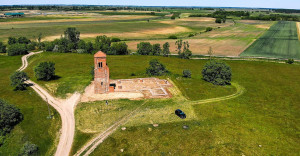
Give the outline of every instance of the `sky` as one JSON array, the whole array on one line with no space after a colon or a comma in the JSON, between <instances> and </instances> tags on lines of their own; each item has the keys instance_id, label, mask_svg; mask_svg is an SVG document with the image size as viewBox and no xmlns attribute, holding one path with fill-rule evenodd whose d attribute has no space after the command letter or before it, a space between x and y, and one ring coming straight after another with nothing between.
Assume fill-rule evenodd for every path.
<instances>
[{"instance_id":1,"label":"sky","mask_svg":"<svg viewBox=\"0 0 300 156\"><path fill-rule=\"evenodd\" d=\"M127 5L148 6L197 6L220 7L242 7L265 8L277 8L296 9L300 9L300 0L0 0L0 5L9 5L28 4L26 5L35 4L76 4L99 5Z\"/></svg>"}]
</instances>

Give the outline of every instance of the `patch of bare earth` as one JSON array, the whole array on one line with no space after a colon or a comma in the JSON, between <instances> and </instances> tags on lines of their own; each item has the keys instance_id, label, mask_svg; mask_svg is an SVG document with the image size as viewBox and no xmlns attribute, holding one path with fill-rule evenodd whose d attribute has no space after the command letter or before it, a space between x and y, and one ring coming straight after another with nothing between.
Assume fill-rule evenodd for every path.
<instances>
[{"instance_id":1,"label":"patch of bare earth","mask_svg":"<svg viewBox=\"0 0 300 156\"><path fill-rule=\"evenodd\" d=\"M297 24L298 37L300 41L300 22L295 23Z\"/></svg>"},{"instance_id":2,"label":"patch of bare earth","mask_svg":"<svg viewBox=\"0 0 300 156\"><path fill-rule=\"evenodd\" d=\"M86 33L80 34L80 38L94 38L98 36L105 35L109 37L118 37L122 38L139 37L147 37L157 35L162 35L175 33L186 32L190 31L190 29L184 27L178 26L174 26L176 27L163 28L147 29L139 31L132 32L116 33ZM59 36L61 35L57 35L53 36L49 36L44 38L44 41L51 41L61 37Z\"/></svg>"},{"instance_id":3,"label":"patch of bare earth","mask_svg":"<svg viewBox=\"0 0 300 156\"><path fill-rule=\"evenodd\" d=\"M183 41L188 41L190 45L190 50L195 54L207 55L207 51L209 50L209 46L213 48L214 55L227 56L237 56L244 51L247 46L248 45L244 42L238 40L230 39L223 40L205 39L189 39ZM170 46L170 49L171 53L177 53L175 44L176 40L150 40L144 42L149 42L152 44L158 43L162 46L165 42L169 42ZM130 42L126 42L130 50L136 51L138 42L140 41L134 41Z\"/></svg>"}]
</instances>

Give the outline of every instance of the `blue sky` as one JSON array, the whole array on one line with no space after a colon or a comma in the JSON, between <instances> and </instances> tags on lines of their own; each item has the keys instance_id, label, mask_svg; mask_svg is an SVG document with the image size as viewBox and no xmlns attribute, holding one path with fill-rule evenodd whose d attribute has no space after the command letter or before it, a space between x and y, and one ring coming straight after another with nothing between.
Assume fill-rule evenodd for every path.
<instances>
[{"instance_id":1,"label":"blue sky","mask_svg":"<svg viewBox=\"0 0 300 156\"><path fill-rule=\"evenodd\" d=\"M249 7L272 8L281 8L296 9L300 9L300 0L0 0L0 5L4 5L25 4L79 4L102 5L125 5L160 6L203 6L224 7Z\"/></svg>"}]
</instances>

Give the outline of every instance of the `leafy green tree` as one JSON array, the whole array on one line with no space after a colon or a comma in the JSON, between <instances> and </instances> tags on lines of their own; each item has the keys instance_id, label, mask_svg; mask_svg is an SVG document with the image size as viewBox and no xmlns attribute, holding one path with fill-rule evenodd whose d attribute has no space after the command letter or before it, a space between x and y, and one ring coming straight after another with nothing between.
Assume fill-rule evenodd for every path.
<instances>
[{"instance_id":1,"label":"leafy green tree","mask_svg":"<svg viewBox=\"0 0 300 156\"><path fill-rule=\"evenodd\" d=\"M42 62L40 63L36 66L34 68L35 75L38 80L41 80L48 81L54 78L55 76L55 63L51 62Z\"/></svg>"},{"instance_id":2,"label":"leafy green tree","mask_svg":"<svg viewBox=\"0 0 300 156\"><path fill-rule=\"evenodd\" d=\"M29 79L28 75L25 72L21 71L17 71L13 73L10 77L11 82L11 86L15 87L14 88L14 90L25 90L27 86L27 84L23 83Z\"/></svg>"},{"instance_id":3,"label":"leafy green tree","mask_svg":"<svg viewBox=\"0 0 300 156\"><path fill-rule=\"evenodd\" d=\"M6 46L2 43L4 42L0 42L0 53L6 53Z\"/></svg>"},{"instance_id":4,"label":"leafy green tree","mask_svg":"<svg viewBox=\"0 0 300 156\"><path fill-rule=\"evenodd\" d=\"M140 42L137 46L137 53L141 55L149 55L152 51L152 44L151 46L150 42Z\"/></svg>"},{"instance_id":5,"label":"leafy green tree","mask_svg":"<svg viewBox=\"0 0 300 156\"><path fill-rule=\"evenodd\" d=\"M154 44L152 47L152 53L150 54L159 56L161 54L162 50L160 46L160 44Z\"/></svg>"},{"instance_id":6,"label":"leafy green tree","mask_svg":"<svg viewBox=\"0 0 300 156\"><path fill-rule=\"evenodd\" d=\"M177 39L177 36L175 35L171 35L167 38L172 39Z\"/></svg>"},{"instance_id":7,"label":"leafy green tree","mask_svg":"<svg viewBox=\"0 0 300 156\"><path fill-rule=\"evenodd\" d=\"M79 42L80 38L80 32L75 29L77 28L73 27L70 27L66 29L64 33L66 39L75 44L77 44Z\"/></svg>"},{"instance_id":8,"label":"leafy green tree","mask_svg":"<svg viewBox=\"0 0 300 156\"><path fill-rule=\"evenodd\" d=\"M211 27L206 27L206 32L212 31L214 29Z\"/></svg>"},{"instance_id":9,"label":"leafy green tree","mask_svg":"<svg viewBox=\"0 0 300 156\"><path fill-rule=\"evenodd\" d=\"M55 45L54 42L50 42L46 41L47 42L43 42L45 46L44 47L44 51L53 51Z\"/></svg>"},{"instance_id":10,"label":"leafy green tree","mask_svg":"<svg viewBox=\"0 0 300 156\"><path fill-rule=\"evenodd\" d=\"M31 41L25 37L19 37L18 39L18 43L23 44L29 44Z\"/></svg>"},{"instance_id":11,"label":"leafy green tree","mask_svg":"<svg viewBox=\"0 0 300 156\"><path fill-rule=\"evenodd\" d=\"M78 43L78 49L86 49L86 42L84 40L80 40Z\"/></svg>"},{"instance_id":12,"label":"leafy green tree","mask_svg":"<svg viewBox=\"0 0 300 156\"><path fill-rule=\"evenodd\" d=\"M181 53L183 43L182 39L180 39L175 42L176 48L178 52L178 55L182 54Z\"/></svg>"},{"instance_id":13,"label":"leafy green tree","mask_svg":"<svg viewBox=\"0 0 300 156\"><path fill-rule=\"evenodd\" d=\"M111 42L110 38L104 35L102 36L97 36L95 40L94 49L98 51L99 50L100 50L105 53L108 53L106 52L110 51Z\"/></svg>"},{"instance_id":14,"label":"leafy green tree","mask_svg":"<svg viewBox=\"0 0 300 156\"><path fill-rule=\"evenodd\" d=\"M22 55L28 54L28 52L27 48L25 44L20 44L16 43L18 44L13 44L9 46L7 51L9 56Z\"/></svg>"},{"instance_id":15,"label":"leafy green tree","mask_svg":"<svg viewBox=\"0 0 300 156\"><path fill-rule=\"evenodd\" d=\"M65 53L70 52L71 49L69 48L72 47L68 44L71 42L67 39L62 37L63 38L57 39L56 38L53 42L54 48L57 44L58 50L57 48L57 52Z\"/></svg>"},{"instance_id":16,"label":"leafy green tree","mask_svg":"<svg viewBox=\"0 0 300 156\"><path fill-rule=\"evenodd\" d=\"M86 45L86 49L87 53L90 53L90 55L93 51L94 50L92 42L88 42Z\"/></svg>"},{"instance_id":17,"label":"leafy green tree","mask_svg":"<svg viewBox=\"0 0 300 156\"><path fill-rule=\"evenodd\" d=\"M118 38L113 38L112 37L111 42L120 42L122 40Z\"/></svg>"},{"instance_id":18,"label":"leafy green tree","mask_svg":"<svg viewBox=\"0 0 300 156\"><path fill-rule=\"evenodd\" d=\"M168 71L165 66L156 59L154 59L150 61L149 64L150 66L146 69L146 73L150 76L160 76L165 74L169 72Z\"/></svg>"},{"instance_id":19,"label":"leafy green tree","mask_svg":"<svg viewBox=\"0 0 300 156\"><path fill-rule=\"evenodd\" d=\"M216 18L215 23L222 23L222 19L220 18Z\"/></svg>"},{"instance_id":20,"label":"leafy green tree","mask_svg":"<svg viewBox=\"0 0 300 156\"><path fill-rule=\"evenodd\" d=\"M183 77L187 78L191 78L191 71L189 70L183 70Z\"/></svg>"},{"instance_id":21,"label":"leafy green tree","mask_svg":"<svg viewBox=\"0 0 300 156\"><path fill-rule=\"evenodd\" d=\"M204 80L212 83L216 85L225 85L230 84L232 73L230 66L223 62L213 61L215 60L208 62L207 62L204 67L202 71L202 75Z\"/></svg>"},{"instance_id":22,"label":"leafy green tree","mask_svg":"<svg viewBox=\"0 0 300 156\"><path fill-rule=\"evenodd\" d=\"M287 62L285 63L289 64L293 64L294 63L294 59L289 59L285 61Z\"/></svg>"},{"instance_id":23,"label":"leafy green tree","mask_svg":"<svg viewBox=\"0 0 300 156\"><path fill-rule=\"evenodd\" d=\"M128 47L126 43L124 42L116 42L112 44L111 49L111 51L107 54L118 55L128 55Z\"/></svg>"},{"instance_id":24,"label":"leafy green tree","mask_svg":"<svg viewBox=\"0 0 300 156\"><path fill-rule=\"evenodd\" d=\"M39 44L36 42L31 42L31 43L27 45L27 49L30 50L35 50L37 45Z\"/></svg>"},{"instance_id":25,"label":"leafy green tree","mask_svg":"<svg viewBox=\"0 0 300 156\"><path fill-rule=\"evenodd\" d=\"M8 39L8 43L9 45L16 44L17 43L17 39L14 37L9 37Z\"/></svg>"},{"instance_id":26,"label":"leafy green tree","mask_svg":"<svg viewBox=\"0 0 300 156\"><path fill-rule=\"evenodd\" d=\"M36 155L38 151L38 147L37 145L32 143L28 141L26 142L25 143L21 149L19 156L27 156Z\"/></svg>"},{"instance_id":27,"label":"leafy green tree","mask_svg":"<svg viewBox=\"0 0 300 156\"><path fill-rule=\"evenodd\" d=\"M188 41L184 42L183 43L183 50L180 54L179 52L179 58L185 59L189 59L192 55L192 53L189 49L189 45Z\"/></svg>"},{"instance_id":28,"label":"leafy green tree","mask_svg":"<svg viewBox=\"0 0 300 156\"><path fill-rule=\"evenodd\" d=\"M13 105L12 105L1 99L0 100L0 136L4 136L11 131L14 127L16 125L22 121L23 119L23 115L18 108ZM2 141L0 138L0 147L3 143L3 139L5 138L2 138Z\"/></svg>"},{"instance_id":29,"label":"leafy green tree","mask_svg":"<svg viewBox=\"0 0 300 156\"><path fill-rule=\"evenodd\" d=\"M170 47L169 43L167 41L164 45L163 43L163 51L162 52L164 57L168 57L170 53L169 47Z\"/></svg>"}]
</instances>

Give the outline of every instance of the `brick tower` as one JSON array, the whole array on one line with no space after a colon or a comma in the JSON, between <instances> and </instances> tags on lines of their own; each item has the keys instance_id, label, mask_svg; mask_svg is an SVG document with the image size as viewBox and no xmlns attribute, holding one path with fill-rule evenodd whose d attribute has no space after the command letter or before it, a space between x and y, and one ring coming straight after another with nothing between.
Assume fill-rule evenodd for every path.
<instances>
[{"instance_id":1,"label":"brick tower","mask_svg":"<svg viewBox=\"0 0 300 156\"><path fill-rule=\"evenodd\" d=\"M95 88L94 86L95 94L98 94L105 93L109 92L109 85L110 87L109 78L109 67L107 66L106 59L106 54L100 51L94 55L94 80Z\"/></svg>"}]
</instances>

